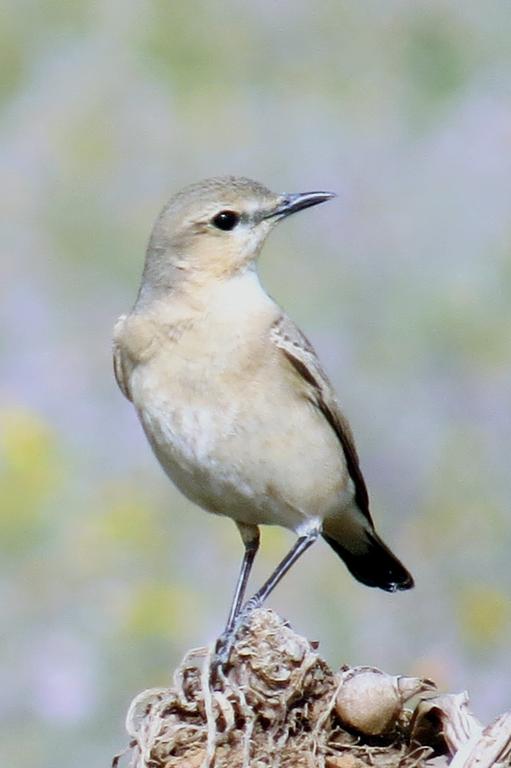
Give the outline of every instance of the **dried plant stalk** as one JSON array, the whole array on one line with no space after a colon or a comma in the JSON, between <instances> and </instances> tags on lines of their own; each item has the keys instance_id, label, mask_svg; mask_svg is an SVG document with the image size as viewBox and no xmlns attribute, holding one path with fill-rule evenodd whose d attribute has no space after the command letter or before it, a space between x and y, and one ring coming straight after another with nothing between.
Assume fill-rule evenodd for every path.
<instances>
[{"instance_id":1,"label":"dried plant stalk","mask_svg":"<svg viewBox=\"0 0 511 768\"><path fill-rule=\"evenodd\" d=\"M445 768L482 768L511 765L511 715L504 715L485 731L468 710L466 693L420 701L414 714L404 706L411 695L430 695L434 688L432 681L392 676L371 667L345 668L334 673L305 638L299 636L273 612L260 610L253 613L250 623L240 631L226 671L212 666L212 649L202 648L189 651L174 674L172 687L146 690L133 700L125 722L131 743L125 754L114 759L115 767L123 760L132 768L286 768Z\"/></svg>"}]
</instances>

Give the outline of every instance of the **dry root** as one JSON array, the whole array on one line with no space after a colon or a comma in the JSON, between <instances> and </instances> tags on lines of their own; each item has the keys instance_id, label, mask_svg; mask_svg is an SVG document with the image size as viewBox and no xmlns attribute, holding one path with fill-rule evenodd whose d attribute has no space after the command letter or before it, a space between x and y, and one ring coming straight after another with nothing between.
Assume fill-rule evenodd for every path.
<instances>
[{"instance_id":1,"label":"dry root","mask_svg":"<svg viewBox=\"0 0 511 768\"><path fill-rule=\"evenodd\" d=\"M511 715L504 715L485 730L468 711L466 695L431 697L435 685L427 680L391 676L374 668L360 667L332 672L306 639L296 634L273 612L260 610L253 613L250 625L240 631L226 672L212 668L211 649L202 648L188 653L174 675L173 687L147 690L133 700L127 716L127 729L132 741L124 757L131 768L311 768L421 767L482 768L511 765ZM414 695L429 693L412 712L403 705ZM114 758L114 766L118 766L121 756Z\"/></svg>"}]
</instances>

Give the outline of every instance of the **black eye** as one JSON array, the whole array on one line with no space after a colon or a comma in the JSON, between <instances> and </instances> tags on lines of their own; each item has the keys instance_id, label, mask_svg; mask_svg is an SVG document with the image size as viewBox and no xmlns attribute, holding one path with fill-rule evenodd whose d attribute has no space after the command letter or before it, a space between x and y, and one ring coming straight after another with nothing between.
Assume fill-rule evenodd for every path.
<instances>
[{"instance_id":1,"label":"black eye","mask_svg":"<svg viewBox=\"0 0 511 768\"><path fill-rule=\"evenodd\" d=\"M233 211L229 210L223 210L215 216L212 220L213 225L218 228L222 230L227 231L231 230L236 227L240 220L239 214Z\"/></svg>"}]
</instances>

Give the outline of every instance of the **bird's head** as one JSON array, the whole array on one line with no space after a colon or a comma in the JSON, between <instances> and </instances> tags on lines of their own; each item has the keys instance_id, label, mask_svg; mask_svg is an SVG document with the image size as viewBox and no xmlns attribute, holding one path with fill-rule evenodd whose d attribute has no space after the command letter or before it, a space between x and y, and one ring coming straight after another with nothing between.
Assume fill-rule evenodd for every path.
<instances>
[{"instance_id":1,"label":"bird's head","mask_svg":"<svg viewBox=\"0 0 511 768\"><path fill-rule=\"evenodd\" d=\"M256 259L267 236L276 223L291 214L334 197L334 193L319 191L290 194L276 194L257 182L241 177L220 177L203 181L187 187L175 195L164 208L154 225L147 252L144 280L152 282L153 286L170 287L181 277L227 277L245 269Z\"/></svg>"}]
</instances>

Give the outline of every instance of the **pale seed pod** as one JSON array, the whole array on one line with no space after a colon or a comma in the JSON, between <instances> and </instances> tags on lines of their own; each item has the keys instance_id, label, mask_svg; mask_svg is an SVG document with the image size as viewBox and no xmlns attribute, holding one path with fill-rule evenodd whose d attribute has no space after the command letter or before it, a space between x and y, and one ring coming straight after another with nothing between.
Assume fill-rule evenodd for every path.
<instances>
[{"instance_id":1,"label":"pale seed pod","mask_svg":"<svg viewBox=\"0 0 511 768\"><path fill-rule=\"evenodd\" d=\"M339 718L346 727L368 736L375 736L388 734L394 729L402 713L404 705L410 698L419 693L436 690L436 687L432 681L424 679L390 675L376 668L362 666L341 670L335 705L335 710Z\"/></svg>"}]
</instances>

